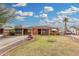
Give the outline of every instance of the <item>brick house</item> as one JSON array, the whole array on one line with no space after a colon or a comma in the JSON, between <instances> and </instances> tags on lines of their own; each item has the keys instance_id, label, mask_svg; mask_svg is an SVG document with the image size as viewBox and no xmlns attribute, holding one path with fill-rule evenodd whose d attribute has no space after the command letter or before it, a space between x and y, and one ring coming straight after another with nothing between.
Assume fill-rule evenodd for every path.
<instances>
[{"instance_id":1,"label":"brick house","mask_svg":"<svg viewBox=\"0 0 79 59\"><path fill-rule=\"evenodd\" d=\"M3 35L8 36L12 35L11 34L11 31L14 30L14 27L10 26L11 25L7 26L8 25L4 26L3 27Z\"/></svg>"},{"instance_id":2,"label":"brick house","mask_svg":"<svg viewBox=\"0 0 79 59\"><path fill-rule=\"evenodd\" d=\"M0 28L0 34L3 34L3 28Z\"/></svg>"},{"instance_id":3,"label":"brick house","mask_svg":"<svg viewBox=\"0 0 79 59\"><path fill-rule=\"evenodd\" d=\"M46 26L34 26L36 27L31 27L23 28L21 31L23 30L23 34L25 35L29 34L38 35L56 35L60 34L60 29L58 28L54 28ZM52 30L56 29L55 30L55 31Z\"/></svg>"},{"instance_id":4,"label":"brick house","mask_svg":"<svg viewBox=\"0 0 79 59\"><path fill-rule=\"evenodd\" d=\"M20 27L16 27L13 29L14 28L1 29L0 28L0 33L4 32L2 33L7 32L5 33L10 34L10 32L11 30L15 30L15 35L26 35L30 34L37 35L56 35L60 34L60 29L58 28L54 28L46 26L36 26L34 27L23 27L25 28Z\"/></svg>"},{"instance_id":5,"label":"brick house","mask_svg":"<svg viewBox=\"0 0 79 59\"><path fill-rule=\"evenodd\" d=\"M49 35L51 31L51 27L45 26L36 26L38 27L33 27L32 30L32 34L37 35Z\"/></svg>"}]
</instances>

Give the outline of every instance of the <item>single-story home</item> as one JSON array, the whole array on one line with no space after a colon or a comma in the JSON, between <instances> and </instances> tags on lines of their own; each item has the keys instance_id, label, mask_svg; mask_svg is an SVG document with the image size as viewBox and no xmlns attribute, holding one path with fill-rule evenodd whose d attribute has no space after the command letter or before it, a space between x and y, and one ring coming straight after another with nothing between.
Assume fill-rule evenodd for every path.
<instances>
[{"instance_id":1,"label":"single-story home","mask_svg":"<svg viewBox=\"0 0 79 59\"><path fill-rule=\"evenodd\" d=\"M3 34L3 28L0 28L0 34Z\"/></svg>"},{"instance_id":2,"label":"single-story home","mask_svg":"<svg viewBox=\"0 0 79 59\"><path fill-rule=\"evenodd\" d=\"M37 26L33 27L23 28L23 31L24 35L30 34L37 35L59 35L60 33L60 29L58 28L54 28L46 26Z\"/></svg>"},{"instance_id":3,"label":"single-story home","mask_svg":"<svg viewBox=\"0 0 79 59\"><path fill-rule=\"evenodd\" d=\"M59 35L61 31L60 30L59 28L55 28L46 26L35 26L33 27L14 27L16 28L9 27L5 28L1 28L0 31L1 35L3 33L10 35L11 31L11 30L15 30L15 35L26 35L30 34L37 35Z\"/></svg>"}]
</instances>

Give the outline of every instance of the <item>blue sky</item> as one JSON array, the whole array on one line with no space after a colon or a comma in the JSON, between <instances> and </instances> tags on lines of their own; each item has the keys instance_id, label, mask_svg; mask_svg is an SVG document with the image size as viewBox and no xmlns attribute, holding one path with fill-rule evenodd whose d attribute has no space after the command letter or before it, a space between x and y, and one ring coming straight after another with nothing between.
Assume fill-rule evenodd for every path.
<instances>
[{"instance_id":1,"label":"blue sky","mask_svg":"<svg viewBox=\"0 0 79 59\"><path fill-rule=\"evenodd\" d=\"M65 15L73 19L77 19L78 21L79 15L79 10L78 12L79 8L79 4L75 3L27 3L25 4L26 3L22 4L17 3L19 4L15 3L8 3L7 2L6 7L11 8L12 8L16 9L17 13L18 13L19 17L22 17L17 19L18 18L15 18L8 23L10 23L15 25L20 24L22 24L24 26L36 26L40 24L41 24L40 21L40 20L44 21L42 20L46 21L44 20L48 19L48 21L53 21L53 18L57 18L60 14L67 14ZM26 16L24 15L25 13L26 12L27 12ZM45 6L47 8L45 11ZM74 11L72 11L73 8ZM21 15L22 13L23 15L23 16ZM29 12L31 13L28 13Z\"/></svg>"}]
</instances>

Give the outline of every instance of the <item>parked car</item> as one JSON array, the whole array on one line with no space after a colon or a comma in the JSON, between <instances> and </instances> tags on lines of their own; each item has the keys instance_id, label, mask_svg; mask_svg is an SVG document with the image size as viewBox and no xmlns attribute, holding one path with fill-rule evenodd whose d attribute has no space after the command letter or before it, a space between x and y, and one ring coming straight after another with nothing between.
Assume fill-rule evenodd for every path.
<instances>
[{"instance_id":1,"label":"parked car","mask_svg":"<svg viewBox=\"0 0 79 59\"><path fill-rule=\"evenodd\" d=\"M32 40L33 38L33 37L30 33L27 37L28 40Z\"/></svg>"}]
</instances>

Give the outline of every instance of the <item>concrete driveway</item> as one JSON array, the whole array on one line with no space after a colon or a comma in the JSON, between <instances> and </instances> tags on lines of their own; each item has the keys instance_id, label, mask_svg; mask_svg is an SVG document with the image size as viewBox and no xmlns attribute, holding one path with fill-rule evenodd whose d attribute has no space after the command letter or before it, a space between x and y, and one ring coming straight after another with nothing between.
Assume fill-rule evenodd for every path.
<instances>
[{"instance_id":1,"label":"concrete driveway","mask_svg":"<svg viewBox=\"0 0 79 59\"><path fill-rule=\"evenodd\" d=\"M25 40L27 39L24 39L28 36L15 36L13 37L1 39L0 37L0 55L7 50L21 43Z\"/></svg>"}]
</instances>

